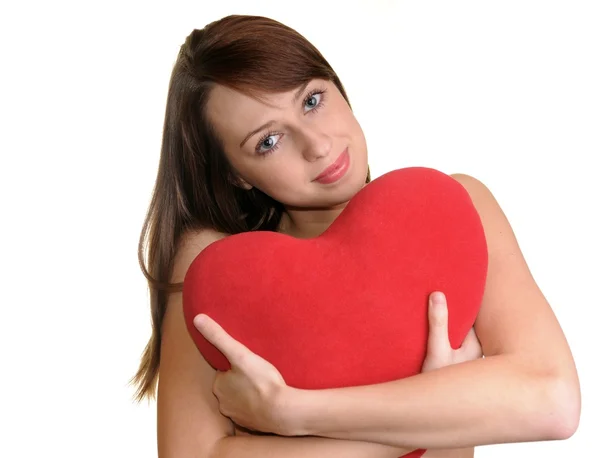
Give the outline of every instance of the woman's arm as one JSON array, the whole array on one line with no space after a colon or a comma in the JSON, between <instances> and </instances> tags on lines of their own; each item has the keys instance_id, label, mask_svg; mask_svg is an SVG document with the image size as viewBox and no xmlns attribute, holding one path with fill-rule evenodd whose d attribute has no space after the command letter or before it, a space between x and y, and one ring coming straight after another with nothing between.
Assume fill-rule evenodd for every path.
<instances>
[{"instance_id":1,"label":"woman's arm","mask_svg":"<svg viewBox=\"0 0 600 458\"><path fill-rule=\"evenodd\" d=\"M498 443L561 439L569 438L577 429L580 413L580 387L574 362L565 337L548 303L532 277L507 219L489 190L480 181L465 175L454 175L456 179L467 189L480 215L488 241L489 267L483 302L475 327L485 355L484 359L441 368L435 371L384 384L336 389L308 391L286 388L279 415L285 419L282 434L313 435L343 439L371 441L383 444L420 448L460 447Z\"/></svg>"},{"instance_id":2,"label":"woman's arm","mask_svg":"<svg viewBox=\"0 0 600 458\"><path fill-rule=\"evenodd\" d=\"M268 399L273 397L269 385L274 381L277 386L285 386L285 382L275 367L249 350L230 336L215 321L209 320L213 323L203 329L205 336L225 354L232 365L232 369L217 376L213 385L213 391L220 403L221 412L241 422L259 427L261 422L268 419L270 402L261 399L261 393ZM429 330L427 352L422 371L427 372L449 365L477 359L482 357L481 345L473 329L469 332L460 348L454 349L450 343L448 333L448 309L435 307L430 304L429 311ZM428 449L422 457L426 458L474 458L474 447L467 448L439 449ZM251 432L247 429L236 426L236 434L247 435ZM269 424L263 424L266 430L270 430ZM261 382L253 385L252 380ZM246 396L253 392L254 396Z\"/></svg>"},{"instance_id":3,"label":"woman's arm","mask_svg":"<svg viewBox=\"0 0 600 458\"><path fill-rule=\"evenodd\" d=\"M218 403L212 391L216 373L206 362L195 346L186 328L183 313L181 293L175 293L170 296L162 329L161 348L161 361L157 400L157 419L158 457L163 458L219 458L223 457L250 458L329 458L333 457L356 458L396 458L413 450L371 443L315 437L293 438L270 436L234 436L233 423L220 413ZM219 238L218 234L205 231L195 236L187 238L178 251L172 278L172 282L181 282L192 261L203 248Z\"/></svg>"}]
</instances>

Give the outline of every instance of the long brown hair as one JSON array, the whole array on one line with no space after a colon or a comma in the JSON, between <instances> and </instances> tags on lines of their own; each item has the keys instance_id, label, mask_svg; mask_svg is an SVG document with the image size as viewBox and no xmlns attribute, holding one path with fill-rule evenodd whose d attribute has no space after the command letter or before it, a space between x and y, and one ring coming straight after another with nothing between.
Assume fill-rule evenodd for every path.
<instances>
[{"instance_id":1,"label":"long brown hair","mask_svg":"<svg viewBox=\"0 0 600 458\"><path fill-rule=\"evenodd\" d=\"M237 90L252 97L260 98L261 94L290 91L315 78L333 81L350 106L344 87L330 65L316 48L295 30L272 19L258 16L231 15L191 32L181 47L171 75L168 93L159 166L151 201L143 224L138 247L138 257L142 272L149 282L152 325L152 335L143 352L139 369L131 381L136 387L135 399L139 401L155 396L160 359L161 329L169 293L181 290L182 283L170 284L173 260L179 241L186 232L208 228L227 234L256 230L276 230L284 210L281 204L255 188L248 191L234 184L236 179L224 153L222 141L207 119L205 108L211 89L217 84Z\"/></svg>"}]
</instances>

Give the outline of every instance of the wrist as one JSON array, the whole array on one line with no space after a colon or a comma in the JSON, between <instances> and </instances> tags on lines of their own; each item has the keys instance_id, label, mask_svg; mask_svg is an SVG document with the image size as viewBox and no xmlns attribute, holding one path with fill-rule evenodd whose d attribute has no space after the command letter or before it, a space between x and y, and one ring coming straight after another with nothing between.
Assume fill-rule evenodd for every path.
<instances>
[{"instance_id":1,"label":"wrist","mask_svg":"<svg viewBox=\"0 0 600 458\"><path fill-rule=\"evenodd\" d=\"M285 390L283 390L277 400L278 422L281 430L277 433L283 436L304 436L313 435L308 427L309 422L310 396L311 391L286 386Z\"/></svg>"}]
</instances>

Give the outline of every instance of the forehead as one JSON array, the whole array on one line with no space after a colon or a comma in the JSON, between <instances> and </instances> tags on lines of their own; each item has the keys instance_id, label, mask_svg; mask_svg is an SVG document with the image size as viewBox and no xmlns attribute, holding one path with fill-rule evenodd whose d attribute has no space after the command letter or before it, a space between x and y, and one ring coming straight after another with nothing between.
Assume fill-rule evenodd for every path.
<instances>
[{"instance_id":1,"label":"forehead","mask_svg":"<svg viewBox=\"0 0 600 458\"><path fill-rule=\"evenodd\" d=\"M255 98L227 87L219 85L215 85L211 92L207 105L207 114L209 118L221 132L223 129L228 131L242 129L246 130L256 126L264 117L263 113L271 112L284 109L290 105L295 90L273 94L261 94L260 99Z\"/></svg>"}]
</instances>

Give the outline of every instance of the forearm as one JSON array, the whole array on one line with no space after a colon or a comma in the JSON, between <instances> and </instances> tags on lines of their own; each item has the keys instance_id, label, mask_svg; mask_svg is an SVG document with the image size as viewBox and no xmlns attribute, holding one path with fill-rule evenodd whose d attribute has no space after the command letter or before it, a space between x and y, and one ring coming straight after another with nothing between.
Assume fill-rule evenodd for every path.
<instances>
[{"instance_id":1,"label":"forearm","mask_svg":"<svg viewBox=\"0 0 600 458\"><path fill-rule=\"evenodd\" d=\"M291 435L311 435L334 438L366 441L411 448L440 448L467 447L486 444L558 439L568 427L561 429L560 424L564 403L557 402L560 388L552 377L532 373L506 356L496 356L455 365L401 380L375 385L325 390L294 390L295 394L286 401Z\"/></svg>"},{"instance_id":2,"label":"forearm","mask_svg":"<svg viewBox=\"0 0 600 458\"><path fill-rule=\"evenodd\" d=\"M344 458L397 458L405 455L405 458L411 458L420 456L421 452L412 452L413 449L404 449L393 446L350 440L340 440L318 437L291 437L269 436L228 436L218 441L209 458L323 458L339 457Z\"/></svg>"}]
</instances>

